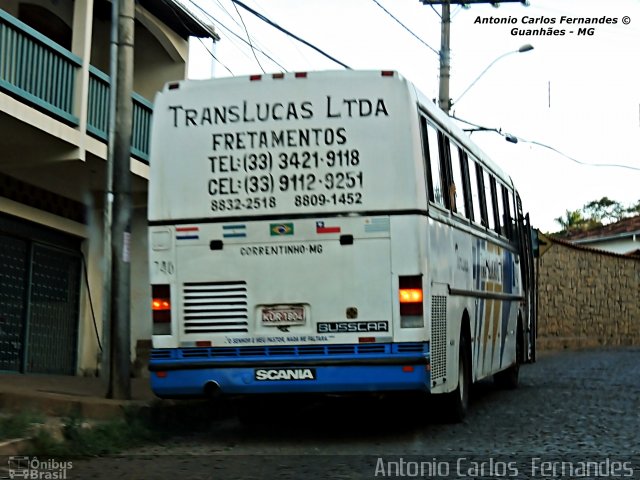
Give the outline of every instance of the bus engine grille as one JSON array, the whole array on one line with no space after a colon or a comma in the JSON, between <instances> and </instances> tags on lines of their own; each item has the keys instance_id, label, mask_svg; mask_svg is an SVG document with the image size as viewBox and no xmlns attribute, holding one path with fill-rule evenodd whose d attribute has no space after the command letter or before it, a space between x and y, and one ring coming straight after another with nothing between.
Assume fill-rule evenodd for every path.
<instances>
[{"instance_id":1,"label":"bus engine grille","mask_svg":"<svg viewBox=\"0 0 640 480\"><path fill-rule=\"evenodd\" d=\"M209 333L225 333L248 332L248 322L247 289L246 282L239 281L237 282L188 283L183 284L183 295L182 299L184 330L184 334Z\"/></svg>"},{"instance_id":2,"label":"bus engine grille","mask_svg":"<svg viewBox=\"0 0 640 480\"><path fill-rule=\"evenodd\" d=\"M446 318L447 300L446 296L433 295L432 300L431 325L432 333L432 357L431 361L432 375L432 380L438 381L446 377L447 332L446 327Z\"/></svg>"}]
</instances>

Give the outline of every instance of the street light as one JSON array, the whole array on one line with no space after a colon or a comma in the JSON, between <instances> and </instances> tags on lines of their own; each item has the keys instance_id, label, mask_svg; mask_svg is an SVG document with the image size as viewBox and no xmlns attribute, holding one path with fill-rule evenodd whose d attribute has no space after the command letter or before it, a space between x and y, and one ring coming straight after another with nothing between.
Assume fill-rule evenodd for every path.
<instances>
[{"instance_id":1,"label":"street light","mask_svg":"<svg viewBox=\"0 0 640 480\"><path fill-rule=\"evenodd\" d=\"M452 102L452 106L460 101L460 100L475 84L487 71L488 69L501 59L511 54L527 52L532 50L535 48L529 44L525 44L518 49L513 51L507 52L501 55L491 62L476 78L463 92L456 100Z\"/></svg>"}]
</instances>

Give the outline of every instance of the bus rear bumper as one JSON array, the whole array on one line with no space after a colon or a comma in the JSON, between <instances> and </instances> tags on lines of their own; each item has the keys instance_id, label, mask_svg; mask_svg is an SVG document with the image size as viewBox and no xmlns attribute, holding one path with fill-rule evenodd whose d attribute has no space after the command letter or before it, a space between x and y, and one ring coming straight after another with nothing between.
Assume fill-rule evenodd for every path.
<instances>
[{"instance_id":1,"label":"bus rear bumper","mask_svg":"<svg viewBox=\"0 0 640 480\"><path fill-rule=\"evenodd\" d=\"M156 395L163 398L189 397L203 397L212 391L225 395L265 394L274 393L372 393L396 391L415 391L428 392L430 387L430 373L428 363L422 362L418 364L370 365L342 365L336 366L308 365L274 366L256 365L251 367L219 368L191 368L163 370L158 365L151 373L151 387Z\"/></svg>"}]
</instances>

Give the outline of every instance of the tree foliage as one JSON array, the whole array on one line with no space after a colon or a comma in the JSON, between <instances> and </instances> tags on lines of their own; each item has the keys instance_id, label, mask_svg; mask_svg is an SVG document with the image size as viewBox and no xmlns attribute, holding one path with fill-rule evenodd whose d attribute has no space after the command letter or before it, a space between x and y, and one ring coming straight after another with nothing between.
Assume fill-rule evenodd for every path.
<instances>
[{"instance_id":1,"label":"tree foliage","mask_svg":"<svg viewBox=\"0 0 640 480\"><path fill-rule=\"evenodd\" d=\"M599 200L595 200L588 203L583 206L583 211L587 216L589 218L597 222L611 223L619 221L626 216L626 208L619 202L612 200L607 197L603 197Z\"/></svg>"},{"instance_id":2,"label":"tree foliage","mask_svg":"<svg viewBox=\"0 0 640 480\"><path fill-rule=\"evenodd\" d=\"M553 219L563 228L560 233L568 235L576 232L589 230L622 220L624 218L640 214L640 199L634 204L627 207L620 203L605 196L598 200L594 200L584 205L581 209L573 210L566 210L564 215Z\"/></svg>"}]
</instances>

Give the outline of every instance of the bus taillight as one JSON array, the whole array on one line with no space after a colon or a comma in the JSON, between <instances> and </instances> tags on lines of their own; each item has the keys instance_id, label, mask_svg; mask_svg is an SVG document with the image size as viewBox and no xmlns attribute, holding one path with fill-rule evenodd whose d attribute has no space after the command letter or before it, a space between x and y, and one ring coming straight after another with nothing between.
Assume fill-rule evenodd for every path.
<instances>
[{"instance_id":1,"label":"bus taillight","mask_svg":"<svg viewBox=\"0 0 640 480\"><path fill-rule=\"evenodd\" d=\"M424 326L423 309L423 297L422 278L419 274L415 276L399 276L399 299L400 305L401 327L406 328L415 328Z\"/></svg>"},{"instance_id":2,"label":"bus taillight","mask_svg":"<svg viewBox=\"0 0 640 480\"><path fill-rule=\"evenodd\" d=\"M153 331L153 335L171 335L171 310L170 287L169 285L152 285L152 309Z\"/></svg>"},{"instance_id":3,"label":"bus taillight","mask_svg":"<svg viewBox=\"0 0 640 480\"><path fill-rule=\"evenodd\" d=\"M404 289L400 289L400 300L401 304L417 304L422 302L423 298L423 294L422 289L418 288L406 288Z\"/></svg>"}]
</instances>

